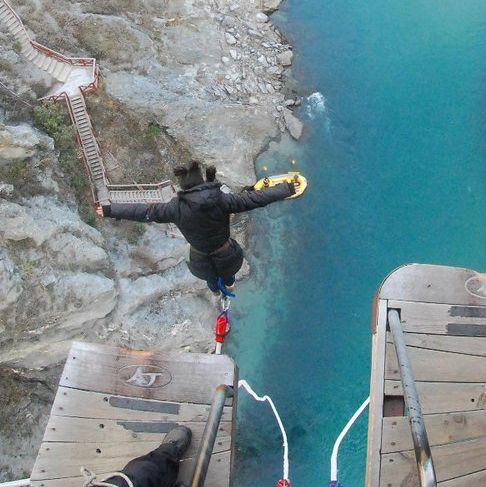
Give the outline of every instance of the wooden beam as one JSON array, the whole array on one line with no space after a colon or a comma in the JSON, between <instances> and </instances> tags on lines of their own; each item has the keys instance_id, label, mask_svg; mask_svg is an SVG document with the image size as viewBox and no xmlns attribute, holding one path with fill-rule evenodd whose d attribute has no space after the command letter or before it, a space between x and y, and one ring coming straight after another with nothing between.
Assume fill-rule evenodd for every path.
<instances>
[{"instance_id":1,"label":"wooden beam","mask_svg":"<svg viewBox=\"0 0 486 487\"><path fill-rule=\"evenodd\" d=\"M368 430L367 457L365 487L379 487L380 481L380 455L382 427L384 388L384 374L386 335L387 312L387 302L384 300L379 300L377 306L376 321L377 319L376 332L372 336L372 358Z\"/></svg>"},{"instance_id":2,"label":"wooden beam","mask_svg":"<svg viewBox=\"0 0 486 487\"><path fill-rule=\"evenodd\" d=\"M469 474L472 472L486 469L486 438L482 438L444 445L432 447L432 455L438 481L443 481ZM381 473L381 486L393 487L414 486L418 484L415 454L413 450L408 450L395 453L382 454Z\"/></svg>"},{"instance_id":3,"label":"wooden beam","mask_svg":"<svg viewBox=\"0 0 486 487\"><path fill-rule=\"evenodd\" d=\"M69 354L60 382L61 386L110 394L114 394L176 402L192 402L200 404L211 404L215 388L221 384L234 385L234 364L230 358L224 355L216 356L192 353L165 353L136 351L113 347L75 342ZM156 374L154 384L149 387L138 386L135 380L137 372ZM232 399L228 398L227 404L232 405Z\"/></svg>"},{"instance_id":4,"label":"wooden beam","mask_svg":"<svg viewBox=\"0 0 486 487\"><path fill-rule=\"evenodd\" d=\"M437 382L417 382L417 387L422 409L424 414L433 414L437 413L482 410L486 409L486 383L459 383ZM403 396L402 386L400 381L385 380L385 394Z\"/></svg>"},{"instance_id":5,"label":"wooden beam","mask_svg":"<svg viewBox=\"0 0 486 487\"><path fill-rule=\"evenodd\" d=\"M486 436L486 410L477 411L425 415L424 420L429 440L430 446L435 446L478 438ZM413 445L408 416L383 418L382 453L388 453L414 449Z\"/></svg>"}]
</instances>

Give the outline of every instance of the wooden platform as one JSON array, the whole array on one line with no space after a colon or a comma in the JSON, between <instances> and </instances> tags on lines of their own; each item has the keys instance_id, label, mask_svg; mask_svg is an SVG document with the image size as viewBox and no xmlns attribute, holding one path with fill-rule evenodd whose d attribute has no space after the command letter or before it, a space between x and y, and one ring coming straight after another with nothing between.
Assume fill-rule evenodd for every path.
<instances>
[{"instance_id":1,"label":"wooden platform","mask_svg":"<svg viewBox=\"0 0 486 487\"><path fill-rule=\"evenodd\" d=\"M486 279L472 271L458 268L424 265L409 265L398 269L385 280L375 299L375 311L373 321L371 395L369 423L366 487L415 487L419 485L415 458L408 420L405 414L401 383L395 350L391 335L387 328L387 309L399 309L407 346L407 350L414 373L439 485L445 487L486 487Z\"/></svg>"},{"instance_id":2,"label":"wooden platform","mask_svg":"<svg viewBox=\"0 0 486 487\"><path fill-rule=\"evenodd\" d=\"M181 463L180 480L189 482L192 474L194 458L199 445L215 389L220 384L237 385L237 368L227 356L186 353L152 353L77 342L73 344L66 362L44 437L31 477L32 485L38 487L79 487L83 484L80 469L82 465L100 476L123 468L129 460L146 453L157 447L169 430L178 425L188 425L193 430L193 441L186 456ZM227 487L231 484L233 447L233 431L236 408L236 401L228 398L208 473L206 484L213 487Z\"/></svg>"}]
</instances>

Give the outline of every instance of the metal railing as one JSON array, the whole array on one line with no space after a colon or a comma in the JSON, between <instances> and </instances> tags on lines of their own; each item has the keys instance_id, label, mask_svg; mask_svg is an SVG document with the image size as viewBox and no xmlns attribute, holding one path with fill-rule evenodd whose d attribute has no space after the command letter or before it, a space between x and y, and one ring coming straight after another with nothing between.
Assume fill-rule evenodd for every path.
<instances>
[{"instance_id":1,"label":"metal railing","mask_svg":"<svg viewBox=\"0 0 486 487\"><path fill-rule=\"evenodd\" d=\"M204 485L208 468L211 458L217 433L225 405L226 399L234 395L234 389L230 386L222 384L217 387L203 435L199 448L190 487L203 487Z\"/></svg>"},{"instance_id":2,"label":"metal railing","mask_svg":"<svg viewBox=\"0 0 486 487\"><path fill-rule=\"evenodd\" d=\"M388 312L388 320L394 343L398 361L405 403L408 410L410 427L413 441L417 465L420 484L421 487L436 487L437 483L435 471L420 403L413 373L409 360L399 315L397 310L391 309Z\"/></svg>"}]
</instances>

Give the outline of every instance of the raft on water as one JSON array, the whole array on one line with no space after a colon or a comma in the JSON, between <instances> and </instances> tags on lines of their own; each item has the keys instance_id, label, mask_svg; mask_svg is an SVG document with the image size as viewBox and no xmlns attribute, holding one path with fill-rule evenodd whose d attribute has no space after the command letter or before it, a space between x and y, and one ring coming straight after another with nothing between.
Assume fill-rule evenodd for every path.
<instances>
[{"instance_id":1,"label":"raft on water","mask_svg":"<svg viewBox=\"0 0 486 487\"><path fill-rule=\"evenodd\" d=\"M261 190L265 188L274 186L278 184L286 182L291 183L298 183L299 187L294 195L293 195L285 199L290 199L299 197L304 193L307 188L307 179L298 172L289 172L289 173L267 177L260 179L254 186L254 190Z\"/></svg>"}]
</instances>

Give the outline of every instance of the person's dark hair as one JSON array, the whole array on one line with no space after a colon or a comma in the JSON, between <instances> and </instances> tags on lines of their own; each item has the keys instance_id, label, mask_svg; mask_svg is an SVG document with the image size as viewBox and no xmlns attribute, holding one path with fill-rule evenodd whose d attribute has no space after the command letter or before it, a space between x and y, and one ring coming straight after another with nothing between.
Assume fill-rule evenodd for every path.
<instances>
[{"instance_id":1,"label":"person's dark hair","mask_svg":"<svg viewBox=\"0 0 486 487\"><path fill-rule=\"evenodd\" d=\"M189 189L204 182L200 165L198 161L192 160L188 167L182 166L176 166L173 171L174 175L179 179L179 184L183 190Z\"/></svg>"},{"instance_id":2,"label":"person's dark hair","mask_svg":"<svg viewBox=\"0 0 486 487\"><path fill-rule=\"evenodd\" d=\"M214 182L216 178L216 173L217 171L215 166L213 165L206 167L206 181L209 182Z\"/></svg>"}]
</instances>

